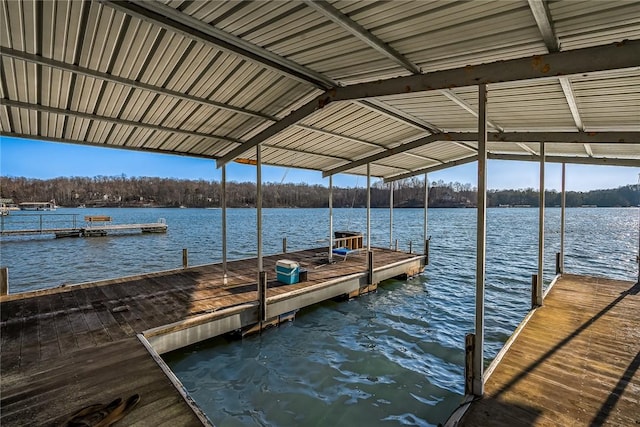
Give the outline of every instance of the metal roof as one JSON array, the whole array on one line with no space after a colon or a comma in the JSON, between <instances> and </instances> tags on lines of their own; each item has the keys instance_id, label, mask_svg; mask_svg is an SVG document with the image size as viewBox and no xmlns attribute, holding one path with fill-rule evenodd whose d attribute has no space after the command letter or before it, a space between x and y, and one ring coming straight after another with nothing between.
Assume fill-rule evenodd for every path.
<instances>
[{"instance_id":1,"label":"metal roof","mask_svg":"<svg viewBox=\"0 0 640 427\"><path fill-rule=\"evenodd\" d=\"M0 131L2 135L213 158L221 165L238 157L256 159L255 146L260 145L264 164L320 170L326 175L341 172L364 174L370 162L372 175L391 180L476 160L479 83L488 84L488 158L535 160L543 141L549 161L640 166L640 1L547 1L540 0L460 1L240 1L21 1L0 1L0 100Z\"/></svg>"}]
</instances>

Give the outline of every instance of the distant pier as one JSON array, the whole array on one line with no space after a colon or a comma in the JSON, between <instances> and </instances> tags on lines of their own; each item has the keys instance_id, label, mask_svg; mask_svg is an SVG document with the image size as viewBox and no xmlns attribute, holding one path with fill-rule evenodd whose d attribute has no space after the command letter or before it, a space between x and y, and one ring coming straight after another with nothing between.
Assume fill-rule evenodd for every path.
<instances>
[{"instance_id":1,"label":"distant pier","mask_svg":"<svg viewBox=\"0 0 640 427\"><path fill-rule=\"evenodd\" d=\"M138 231L142 233L166 233L168 228L165 220L161 218L156 223L128 224L113 224L110 216L93 215L84 217L84 223L78 225L77 215L61 214L37 214L33 215L21 215L21 219L26 218L35 217L33 221L25 221L21 224L27 225L23 228L6 228L3 220L0 236L36 235L51 234L57 238L78 237L94 237L105 236L114 231L124 232L133 231ZM55 216L56 218L73 216L65 225L72 225L67 227L58 226L61 221L54 222L49 220Z\"/></svg>"}]
</instances>

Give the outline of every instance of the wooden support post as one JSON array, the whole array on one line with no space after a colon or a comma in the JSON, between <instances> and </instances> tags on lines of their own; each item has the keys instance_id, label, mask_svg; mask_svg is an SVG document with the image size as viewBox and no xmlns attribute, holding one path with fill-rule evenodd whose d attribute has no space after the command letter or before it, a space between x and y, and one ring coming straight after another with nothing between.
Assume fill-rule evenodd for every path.
<instances>
[{"instance_id":1,"label":"wooden support post","mask_svg":"<svg viewBox=\"0 0 640 427\"><path fill-rule=\"evenodd\" d=\"M187 248L183 248L182 251L182 260L183 268L185 268L185 270L188 266L188 250Z\"/></svg>"},{"instance_id":2,"label":"wooden support post","mask_svg":"<svg viewBox=\"0 0 640 427\"><path fill-rule=\"evenodd\" d=\"M429 265L429 254L430 238L427 238L425 241L424 251L425 259L425 265Z\"/></svg>"},{"instance_id":3,"label":"wooden support post","mask_svg":"<svg viewBox=\"0 0 640 427\"><path fill-rule=\"evenodd\" d=\"M412 252L412 242L410 239L409 244L409 254L413 253Z\"/></svg>"},{"instance_id":4,"label":"wooden support post","mask_svg":"<svg viewBox=\"0 0 640 427\"><path fill-rule=\"evenodd\" d=\"M473 363L475 348L475 334L470 333L465 335L465 359L464 372L465 384L464 391L465 395L473 394L473 380L474 376L473 367Z\"/></svg>"},{"instance_id":5,"label":"wooden support post","mask_svg":"<svg viewBox=\"0 0 640 427\"><path fill-rule=\"evenodd\" d=\"M540 285L540 280L539 282L537 273L532 275L531 296L531 307L532 309L537 307L542 305L538 303L538 296Z\"/></svg>"},{"instance_id":6,"label":"wooden support post","mask_svg":"<svg viewBox=\"0 0 640 427\"><path fill-rule=\"evenodd\" d=\"M267 288L267 275L265 271L258 272L258 292L260 320L261 323L267 320L266 316L267 316L266 304Z\"/></svg>"},{"instance_id":7,"label":"wooden support post","mask_svg":"<svg viewBox=\"0 0 640 427\"><path fill-rule=\"evenodd\" d=\"M8 295L9 291L8 276L8 268L6 267L1 267L0 270L0 295Z\"/></svg>"},{"instance_id":8,"label":"wooden support post","mask_svg":"<svg viewBox=\"0 0 640 427\"><path fill-rule=\"evenodd\" d=\"M373 277L374 262L374 258L373 251L369 250L368 250L367 254L368 254L367 262L368 270L368 281L370 285L375 283L374 282Z\"/></svg>"},{"instance_id":9,"label":"wooden support post","mask_svg":"<svg viewBox=\"0 0 640 427\"><path fill-rule=\"evenodd\" d=\"M282 251L283 253L287 253L287 239L285 236L282 240Z\"/></svg>"},{"instance_id":10,"label":"wooden support post","mask_svg":"<svg viewBox=\"0 0 640 427\"><path fill-rule=\"evenodd\" d=\"M560 274L562 273L561 262L561 254L562 253L558 252L556 254L556 275Z\"/></svg>"},{"instance_id":11,"label":"wooden support post","mask_svg":"<svg viewBox=\"0 0 640 427\"><path fill-rule=\"evenodd\" d=\"M395 249L396 253L398 250L398 246L399 248L398 243L398 239L396 239L395 242Z\"/></svg>"}]
</instances>

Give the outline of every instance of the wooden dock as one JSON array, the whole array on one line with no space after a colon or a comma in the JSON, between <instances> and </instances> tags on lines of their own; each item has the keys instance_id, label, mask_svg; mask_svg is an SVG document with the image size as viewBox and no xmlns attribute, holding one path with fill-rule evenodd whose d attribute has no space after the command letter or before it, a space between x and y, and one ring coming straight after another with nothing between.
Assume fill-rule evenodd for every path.
<instances>
[{"instance_id":1,"label":"wooden dock","mask_svg":"<svg viewBox=\"0 0 640 427\"><path fill-rule=\"evenodd\" d=\"M56 238L71 237L88 237L107 236L109 232L116 231L124 232L137 231L144 233L166 233L168 227L166 223L160 222L155 223L135 224L114 224L92 225L81 227L41 228L13 230L4 230L0 231L0 236L34 235L49 234L53 234Z\"/></svg>"},{"instance_id":2,"label":"wooden dock","mask_svg":"<svg viewBox=\"0 0 640 427\"><path fill-rule=\"evenodd\" d=\"M569 275L562 275L544 300L544 306L535 310L526 323L517 330L518 335L503 356L487 370L488 378L485 383L485 396L472 404L458 426L640 426L640 285L629 282Z\"/></svg>"},{"instance_id":3,"label":"wooden dock","mask_svg":"<svg viewBox=\"0 0 640 427\"><path fill-rule=\"evenodd\" d=\"M237 328L246 330L259 323L256 259L228 262L228 282L224 286L222 265L216 264L0 297L2 351L0 369L2 380L0 387L0 425L56 425L78 409L94 403L107 403L118 397L126 398L138 392L141 401L123 421L127 425L206 425L207 421L173 378L157 354ZM416 274L424 268L424 256L375 248L373 276L370 280L364 255L352 255L333 264L326 264L327 248L275 255L264 258L264 267L268 274L267 309L268 325L290 318L292 310L338 295L355 295L375 289L375 283L395 276ZM285 286L274 280L276 261L284 258L296 261L308 270L308 281Z\"/></svg>"}]
</instances>

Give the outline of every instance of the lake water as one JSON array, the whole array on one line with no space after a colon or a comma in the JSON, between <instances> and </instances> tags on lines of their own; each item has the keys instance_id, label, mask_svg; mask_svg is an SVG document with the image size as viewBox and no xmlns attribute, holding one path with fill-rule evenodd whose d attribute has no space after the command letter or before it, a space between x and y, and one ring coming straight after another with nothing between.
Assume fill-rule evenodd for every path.
<instances>
[{"instance_id":1,"label":"lake water","mask_svg":"<svg viewBox=\"0 0 640 427\"><path fill-rule=\"evenodd\" d=\"M428 233L431 237L431 263L423 274L407 281L387 281L376 293L342 303L326 302L300 311L295 321L239 341L216 339L165 355L166 361L209 417L218 426L262 425L281 426L316 425L438 425L458 404L463 392L464 335L473 330L475 275L475 209L430 209ZM191 265L221 261L220 210L190 209L59 209L55 214L111 215L116 223L143 223L165 218L169 226L168 234L128 235L80 239L57 239L41 237L2 238L0 264L9 267L10 291L15 292L182 267L182 248L188 248ZM529 309L531 274L537 273L537 209L489 209L487 216L487 256L485 357L489 363ZM565 271L636 281L640 209L634 208L567 208ZM264 254L279 253L285 236L290 250L327 245L328 209L264 209ZM228 243L230 259L255 256L255 209L228 209ZM394 214L394 237L405 250L412 239L415 249L422 247L423 209L395 209ZM560 209L547 209L545 221L545 279L548 284L554 274L555 254L560 248ZM367 230L365 209L335 209L334 229ZM375 208L372 212L372 245L389 247L389 211ZM4 219L7 228L32 218L14 212Z\"/></svg>"}]
</instances>

